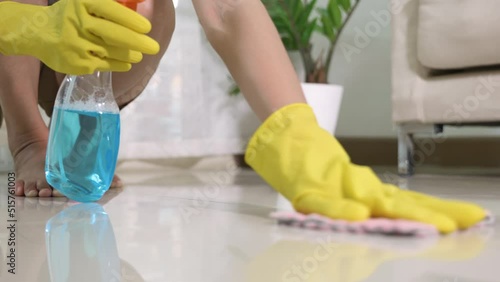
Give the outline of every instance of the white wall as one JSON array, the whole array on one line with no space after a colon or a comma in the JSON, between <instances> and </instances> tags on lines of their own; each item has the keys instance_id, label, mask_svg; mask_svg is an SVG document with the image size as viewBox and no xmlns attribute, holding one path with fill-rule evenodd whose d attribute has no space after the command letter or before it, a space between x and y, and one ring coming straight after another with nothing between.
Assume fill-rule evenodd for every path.
<instances>
[{"instance_id":1,"label":"white wall","mask_svg":"<svg viewBox=\"0 0 500 282\"><path fill-rule=\"evenodd\" d=\"M343 85L345 90L337 132L337 136L347 137L362 136L379 137L394 136L391 118L390 91L390 22L378 23L370 13L376 11L387 9L387 0L371 0L362 2L345 28L339 41L339 46L356 48L353 54L338 46L333 60L332 71L329 78L332 83ZM355 44L355 38L359 37L359 32L366 34L365 30L367 26L379 27L379 31L374 37L368 37L365 45Z\"/></svg>"}]
</instances>

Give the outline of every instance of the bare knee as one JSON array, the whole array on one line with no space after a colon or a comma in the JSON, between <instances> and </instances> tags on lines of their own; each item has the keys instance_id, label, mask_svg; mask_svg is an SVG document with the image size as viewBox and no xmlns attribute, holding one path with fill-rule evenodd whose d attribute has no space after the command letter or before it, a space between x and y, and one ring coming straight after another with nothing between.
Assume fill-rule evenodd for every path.
<instances>
[{"instance_id":1,"label":"bare knee","mask_svg":"<svg viewBox=\"0 0 500 282\"><path fill-rule=\"evenodd\" d=\"M170 38L174 32L175 26L175 8L173 4L172 0L165 0L161 1L147 0L144 4L143 11L139 10L140 13L151 21L153 28L150 35L156 39L158 36Z\"/></svg>"}]
</instances>

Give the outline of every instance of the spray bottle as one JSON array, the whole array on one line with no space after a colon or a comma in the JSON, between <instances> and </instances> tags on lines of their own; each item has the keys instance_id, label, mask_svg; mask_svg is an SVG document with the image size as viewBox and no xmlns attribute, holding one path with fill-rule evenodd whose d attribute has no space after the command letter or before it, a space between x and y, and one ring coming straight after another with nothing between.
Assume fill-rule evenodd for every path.
<instances>
[{"instance_id":1,"label":"spray bottle","mask_svg":"<svg viewBox=\"0 0 500 282\"><path fill-rule=\"evenodd\" d=\"M79 202L90 202L99 200L110 187L115 171L118 155L120 139L120 118L118 106L114 98L112 84L112 72L99 72L83 76L67 75L58 92L55 103L50 128L46 159L45 172L48 183L54 188L70 199ZM139 2L144 0L121 0L117 2L135 10Z\"/></svg>"}]
</instances>

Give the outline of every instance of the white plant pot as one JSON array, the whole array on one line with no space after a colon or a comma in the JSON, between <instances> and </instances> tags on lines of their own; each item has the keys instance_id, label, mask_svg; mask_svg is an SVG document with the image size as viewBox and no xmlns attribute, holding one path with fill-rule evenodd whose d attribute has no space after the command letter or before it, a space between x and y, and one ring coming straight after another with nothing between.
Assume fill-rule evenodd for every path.
<instances>
[{"instance_id":1,"label":"white plant pot","mask_svg":"<svg viewBox=\"0 0 500 282\"><path fill-rule=\"evenodd\" d=\"M310 83L302 83L302 88L307 102L312 108L319 124L322 128L334 135L337 127L337 124L343 92L343 87L338 85Z\"/></svg>"}]
</instances>

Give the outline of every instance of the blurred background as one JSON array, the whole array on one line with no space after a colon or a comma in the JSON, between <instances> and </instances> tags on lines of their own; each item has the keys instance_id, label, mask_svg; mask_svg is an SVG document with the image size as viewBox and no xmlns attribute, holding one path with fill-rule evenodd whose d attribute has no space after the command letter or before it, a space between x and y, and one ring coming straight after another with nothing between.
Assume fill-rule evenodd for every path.
<instances>
[{"instance_id":1,"label":"blurred background","mask_svg":"<svg viewBox=\"0 0 500 282\"><path fill-rule=\"evenodd\" d=\"M241 95L232 96L228 94L231 83L227 70L206 39L190 1L175 1L177 12L177 26L170 46L159 68L143 94L122 112L122 135L120 159L157 159L242 154L248 139L260 123ZM331 83L343 86L344 90L337 128L335 134L347 149L355 161L366 164L383 165L395 165L397 161L397 133L391 117L391 23L378 21L373 13L390 10L390 1L386 0L362 1L342 33L334 56L329 79ZM452 165L499 165L498 158L492 158L490 153L482 155L476 153L472 158L480 158L475 162L468 154L459 159L453 157L453 153L445 150L457 146L454 150L463 150L461 146L470 147L472 143L487 145L474 147L497 148L499 144L493 137L500 135L500 131L497 127L482 128L451 128L444 133L449 137L448 143L425 160L430 163ZM357 46L355 41L359 31L374 23L378 24L377 32L356 52L346 53L342 46ZM0 170L9 170L12 165L7 146L5 128L0 129ZM314 52L318 53L326 43L320 36L316 36ZM301 78L302 77L300 61L295 53L289 53Z\"/></svg>"}]
</instances>

